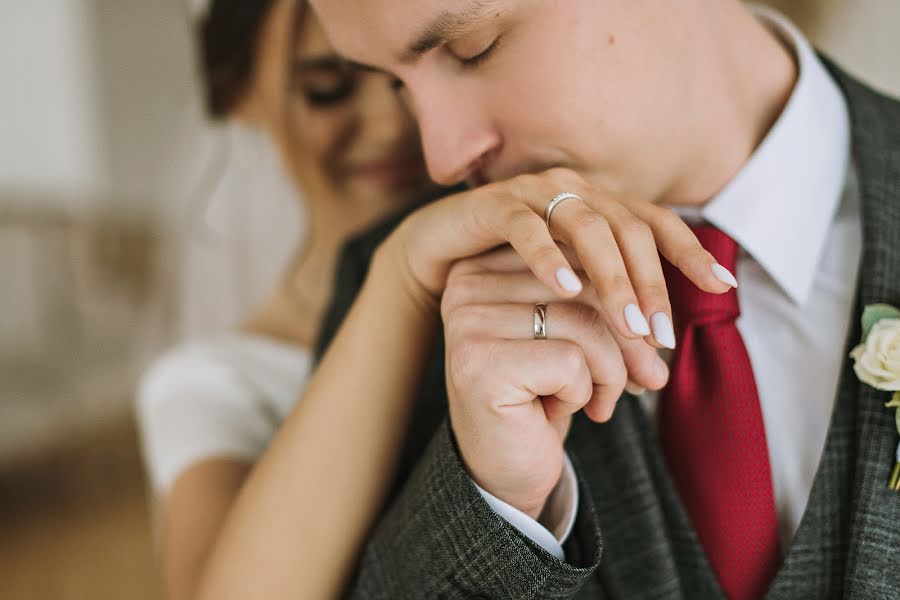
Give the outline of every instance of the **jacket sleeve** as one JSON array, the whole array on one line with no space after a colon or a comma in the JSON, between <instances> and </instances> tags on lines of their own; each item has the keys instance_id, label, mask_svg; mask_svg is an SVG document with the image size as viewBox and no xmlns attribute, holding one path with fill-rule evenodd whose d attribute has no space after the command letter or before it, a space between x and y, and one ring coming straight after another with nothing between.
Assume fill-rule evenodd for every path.
<instances>
[{"instance_id":1,"label":"jacket sleeve","mask_svg":"<svg viewBox=\"0 0 900 600\"><path fill-rule=\"evenodd\" d=\"M463 467L448 419L444 419L406 482L373 529L345 597L355 600L389 600L435 598L448 600L481 598L526 600L573 598L599 565L601 554L600 532L592 501L583 481L579 476L581 500L572 533L565 546L568 563L558 560L494 512L480 494Z\"/></svg>"}]
</instances>

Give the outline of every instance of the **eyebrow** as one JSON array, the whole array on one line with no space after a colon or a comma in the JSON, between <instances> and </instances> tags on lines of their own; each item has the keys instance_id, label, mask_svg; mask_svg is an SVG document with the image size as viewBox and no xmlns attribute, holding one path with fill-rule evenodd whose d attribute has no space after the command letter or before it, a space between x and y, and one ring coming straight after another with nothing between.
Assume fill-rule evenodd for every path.
<instances>
[{"instance_id":1,"label":"eyebrow","mask_svg":"<svg viewBox=\"0 0 900 600\"><path fill-rule=\"evenodd\" d=\"M401 64L409 64L414 62L427 52L442 45L449 40L470 29L475 23L484 18L497 2L488 0L478 0L456 12L444 11L440 14L426 26L421 31L405 48L400 57Z\"/></svg>"},{"instance_id":2,"label":"eyebrow","mask_svg":"<svg viewBox=\"0 0 900 600\"><path fill-rule=\"evenodd\" d=\"M349 68L349 64L334 53L329 55L324 55L301 57L294 60L293 67L296 70L308 71L319 70L325 70L343 68Z\"/></svg>"}]
</instances>

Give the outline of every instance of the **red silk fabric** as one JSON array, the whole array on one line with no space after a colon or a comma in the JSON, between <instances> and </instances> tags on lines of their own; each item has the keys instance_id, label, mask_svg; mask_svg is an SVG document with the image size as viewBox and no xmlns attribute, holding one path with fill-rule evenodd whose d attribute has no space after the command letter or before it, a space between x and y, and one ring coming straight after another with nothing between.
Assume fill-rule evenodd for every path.
<instances>
[{"instance_id":1,"label":"red silk fabric","mask_svg":"<svg viewBox=\"0 0 900 600\"><path fill-rule=\"evenodd\" d=\"M670 381L660 394L659 415L660 438L671 474L710 563L726 596L731 600L752 600L764 597L780 565L779 538L767 442L758 393L747 350L735 323L740 311L735 289L720 295L703 292L663 258L663 266L673 310L677 343L671 364ZM723 267L735 274L739 246L725 232L706 225L692 228L701 243Z\"/></svg>"}]
</instances>

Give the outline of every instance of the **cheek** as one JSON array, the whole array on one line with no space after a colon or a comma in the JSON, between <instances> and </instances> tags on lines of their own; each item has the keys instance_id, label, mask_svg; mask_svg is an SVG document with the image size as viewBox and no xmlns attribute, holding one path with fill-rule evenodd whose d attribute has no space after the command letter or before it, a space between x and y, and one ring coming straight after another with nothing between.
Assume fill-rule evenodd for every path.
<instances>
[{"instance_id":1,"label":"cheek","mask_svg":"<svg viewBox=\"0 0 900 600\"><path fill-rule=\"evenodd\" d=\"M492 110L507 142L514 146L545 147L568 153L578 153L586 139L604 137L606 107L611 101L610 95L619 93L616 87L608 85L610 65L614 64L616 47L608 48L604 36L598 34L597 27L587 27L585 23L593 19L575 19L564 11L546 11L510 36L508 54L499 53L496 64L486 68L495 70L485 75Z\"/></svg>"},{"instance_id":2,"label":"cheek","mask_svg":"<svg viewBox=\"0 0 900 600\"><path fill-rule=\"evenodd\" d=\"M295 143L300 150L300 160L313 162L321 164L335 161L348 144L353 132L353 118L348 112L340 109L333 109L326 111L304 110L297 113L292 124Z\"/></svg>"},{"instance_id":3,"label":"cheek","mask_svg":"<svg viewBox=\"0 0 900 600\"><path fill-rule=\"evenodd\" d=\"M596 15L596 19L573 20L564 14L551 15L537 27L527 33L529 44L516 44L516 55L507 59L517 65L491 91L496 100L493 109L504 116L502 126L507 139L516 147L532 152L540 150L543 155L580 169L624 172L627 163L635 160L641 148L647 149L647 140L660 133L659 104L666 104L660 93L666 75L655 52L648 52L646 45L640 44L641 34L628 25L634 20L624 15ZM606 26L598 29L592 22L605 22Z\"/></svg>"}]
</instances>

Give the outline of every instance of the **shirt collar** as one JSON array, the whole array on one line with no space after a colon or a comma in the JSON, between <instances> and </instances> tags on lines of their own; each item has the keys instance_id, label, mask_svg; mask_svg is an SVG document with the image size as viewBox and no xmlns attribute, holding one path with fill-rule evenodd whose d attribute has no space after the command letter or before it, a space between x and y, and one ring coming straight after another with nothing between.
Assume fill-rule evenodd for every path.
<instances>
[{"instance_id":1,"label":"shirt collar","mask_svg":"<svg viewBox=\"0 0 900 600\"><path fill-rule=\"evenodd\" d=\"M778 35L793 49L799 65L798 79L783 112L742 169L714 198L700 209L699 216L728 234L759 263L790 298L799 305L805 304L811 292L820 259L843 192L849 163L850 125L848 108L844 97L808 42L794 25L772 9L754 6L753 10L759 19Z\"/></svg>"}]
</instances>

